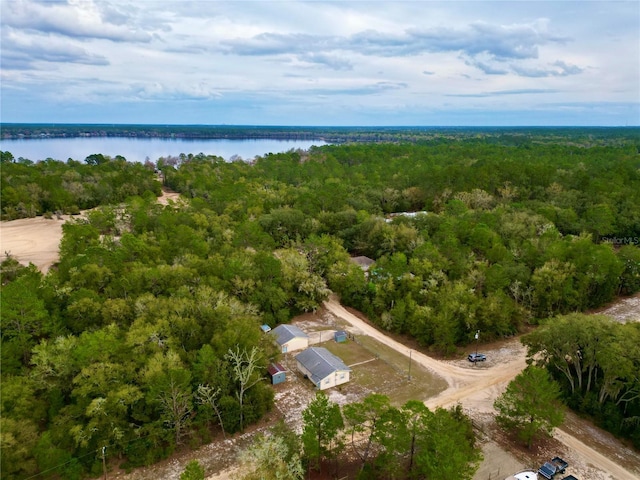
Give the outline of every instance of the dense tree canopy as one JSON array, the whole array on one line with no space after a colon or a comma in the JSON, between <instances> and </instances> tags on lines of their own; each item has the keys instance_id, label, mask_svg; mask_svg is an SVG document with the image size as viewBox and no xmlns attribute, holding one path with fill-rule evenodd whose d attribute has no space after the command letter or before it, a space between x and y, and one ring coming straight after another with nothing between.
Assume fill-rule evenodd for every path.
<instances>
[{"instance_id":1,"label":"dense tree canopy","mask_svg":"<svg viewBox=\"0 0 640 480\"><path fill-rule=\"evenodd\" d=\"M640 323L620 324L603 315L574 314L552 318L540 328L524 337L523 342L527 347L531 361L545 367L558 382L568 405L577 410L591 415L606 429L616 434L631 438L636 446L640 446L640 436L637 425L640 415Z\"/></svg>"},{"instance_id":2,"label":"dense tree canopy","mask_svg":"<svg viewBox=\"0 0 640 480\"><path fill-rule=\"evenodd\" d=\"M321 460L332 467L332 476L342 478L341 468L355 460L360 466L359 479L424 479L443 480L472 478L481 458L480 451L476 444L471 422L459 405L448 410L439 408L432 412L422 402L415 400L398 407L392 405L388 397L377 394L370 394L361 400L341 407L330 401L325 393L319 392L302 413L303 429L299 442L297 435L291 438L291 432L272 432L272 436L256 438L243 457L250 459L250 473L244 479L270 478L293 479L300 478L300 459L310 468L320 469ZM344 449L346 443L350 443L350 448Z\"/></svg>"},{"instance_id":3,"label":"dense tree canopy","mask_svg":"<svg viewBox=\"0 0 640 480\"><path fill-rule=\"evenodd\" d=\"M51 212L73 213L100 205L81 219L65 223L59 262L45 277L32 267L20 268L11 257L2 263L2 412L3 474L16 479L63 464L49 473L70 478L102 469L98 452L106 445L109 458L121 457L125 466L147 464L170 454L180 444L208 441L213 427L230 434L261 418L272 407L273 391L259 379L275 352L258 327L286 322L299 312L317 310L331 290L384 329L413 336L423 345L449 354L470 341L479 328L487 339L516 334L524 324L603 305L619 294L631 294L640 290L640 160L636 143L618 139L532 142L513 134L502 140L496 136L461 141L438 138L409 143L335 145L262 157L251 163L193 154L156 161L167 186L183 194L184 201L164 206L155 202L161 188L153 168L95 154L84 162L47 160L35 163L2 152L2 215L9 219ZM566 376L566 388L587 391L584 410L637 408L631 374L616 373L608 355L581 364L578 376L555 355L547 355L552 370ZM238 364L228 352L255 352L255 369L246 381L232 373ZM376 261L366 273L349 258L363 254ZM623 349L636 330L630 329L607 348ZM638 370L632 358L619 364L629 371ZM318 454L329 455L321 438Z\"/></svg>"},{"instance_id":4,"label":"dense tree canopy","mask_svg":"<svg viewBox=\"0 0 640 480\"><path fill-rule=\"evenodd\" d=\"M147 191L156 196L160 194L160 183L156 180L153 169L139 163L128 162L121 156L111 158L98 153L88 156L83 163L70 159L66 162L50 159L35 163L25 159L15 160L9 152L0 152L2 155L0 184L2 203L1 220L9 220L53 213L76 214L83 210L106 204L115 204L133 196L143 196Z\"/></svg>"}]
</instances>

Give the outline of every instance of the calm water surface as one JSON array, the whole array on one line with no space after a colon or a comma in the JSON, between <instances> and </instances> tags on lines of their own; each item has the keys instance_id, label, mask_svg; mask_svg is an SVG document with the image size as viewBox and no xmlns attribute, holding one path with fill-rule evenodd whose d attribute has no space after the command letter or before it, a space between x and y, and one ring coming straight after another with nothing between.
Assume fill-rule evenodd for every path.
<instances>
[{"instance_id":1,"label":"calm water surface","mask_svg":"<svg viewBox=\"0 0 640 480\"><path fill-rule=\"evenodd\" d=\"M131 161L143 162L148 159L154 162L160 157L177 156L182 153L214 155L227 159L235 155L247 160L270 153L286 152L291 149L307 149L313 145L320 146L327 143L319 140L311 141L260 139L232 140L223 139L195 140L154 138L150 139L107 137L80 137L71 138L0 140L0 150L11 152L15 159L22 157L34 161L50 158L65 161L70 158L81 161L91 154L101 154L113 157L120 155Z\"/></svg>"}]
</instances>

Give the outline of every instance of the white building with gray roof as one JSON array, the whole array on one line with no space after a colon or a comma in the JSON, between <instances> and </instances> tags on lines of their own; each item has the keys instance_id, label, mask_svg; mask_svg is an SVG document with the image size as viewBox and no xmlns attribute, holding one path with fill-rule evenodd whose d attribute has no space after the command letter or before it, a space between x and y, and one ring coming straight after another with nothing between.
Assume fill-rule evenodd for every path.
<instances>
[{"instance_id":1,"label":"white building with gray roof","mask_svg":"<svg viewBox=\"0 0 640 480\"><path fill-rule=\"evenodd\" d=\"M286 324L282 324L271 330L269 334L274 336L276 342L279 346L282 353L286 353L299 350L302 350L308 347L309 343L309 336L297 326Z\"/></svg>"},{"instance_id":2,"label":"white building with gray roof","mask_svg":"<svg viewBox=\"0 0 640 480\"><path fill-rule=\"evenodd\" d=\"M314 383L318 389L323 390L329 388L348 382L350 378L351 369L343 363L343 361L323 347L311 347L296 355L297 368L301 372Z\"/></svg>"}]
</instances>

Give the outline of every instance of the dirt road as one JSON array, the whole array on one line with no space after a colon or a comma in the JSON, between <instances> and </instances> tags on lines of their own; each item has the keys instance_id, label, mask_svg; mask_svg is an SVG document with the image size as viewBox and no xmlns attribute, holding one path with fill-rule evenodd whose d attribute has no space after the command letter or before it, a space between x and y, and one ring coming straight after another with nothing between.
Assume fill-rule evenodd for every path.
<instances>
[{"instance_id":1,"label":"dirt road","mask_svg":"<svg viewBox=\"0 0 640 480\"><path fill-rule=\"evenodd\" d=\"M460 366L452 362L438 361L420 352L414 350L411 355L411 359L442 378L448 383L448 388L437 396L424 403L431 408L440 407L447 407L466 399L474 399L474 408L490 411L493 402L480 402L479 399L483 398L486 390L506 384L525 368L525 349L519 342L514 340L511 348L517 352L509 362L502 362L487 368L487 364L468 365ZM352 325L351 333L367 335L388 346L408 357L409 349L404 345L386 335L351 313L342 306L334 296L324 303L324 307L335 316L344 320Z\"/></svg>"},{"instance_id":2,"label":"dirt road","mask_svg":"<svg viewBox=\"0 0 640 480\"><path fill-rule=\"evenodd\" d=\"M476 367L464 367L449 362L436 360L416 351L412 351L412 359L435 374L445 379L449 387L437 396L424 402L429 408L447 407L459 402L472 417L477 414L493 413L493 403L512 379L526 367L526 351L519 341L514 340L514 345L507 345L508 355L500 355L501 363L489 365L489 361ZM591 467L585 474L589 479L638 480L638 474L630 472L614 461L565 431L558 428L553 436L572 451L573 456L580 456L583 464ZM329 312L350 324L352 333L368 335L404 355L409 356L409 351L407 347L379 331L344 308L334 296L323 304ZM633 452L625 452L627 456L633 457ZM640 460L636 469L640 473Z\"/></svg>"},{"instance_id":3,"label":"dirt road","mask_svg":"<svg viewBox=\"0 0 640 480\"><path fill-rule=\"evenodd\" d=\"M473 366L465 360L455 361L440 361L416 351L411 352L412 360L446 380L449 388L424 403L431 408L449 406L459 402L472 417L483 418L493 413L493 401L502 393L508 382L525 367L525 349L516 339L506 343L496 351L492 351L488 362ZM606 440L606 448L595 448L586 444L589 434L580 434L580 439L565 429L556 430L555 437L566 449L572 457L572 464L580 467L579 473L572 471L578 478L593 480L638 480L640 476L640 460L636 452L630 451L613 439ZM0 223L0 254L10 253L23 264L33 263L45 273L57 261L64 220L49 220L40 217ZM404 355L409 356L409 348L376 329L342 307L335 297L324 303L328 311L350 324L351 333L368 335ZM625 321L637 321L640 317L640 294L624 301ZM474 480L496 479L495 470L481 467ZM177 194L166 191L159 201L164 204L177 199ZM496 444L488 444L485 453L487 457L496 455ZM162 478L178 478L180 465L173 465L173 472ZM214 479L234 478L234 473L219 472ZM121 478L142 478L134 475L115 475ZM614 309L622 307L613 305L612 310L601 313L614 314ZM511 472L503 470L504 476ZM626 466L621 467L619 460ZM211 455L210 451L202 455Z\"/></svg>"}]
</instances>

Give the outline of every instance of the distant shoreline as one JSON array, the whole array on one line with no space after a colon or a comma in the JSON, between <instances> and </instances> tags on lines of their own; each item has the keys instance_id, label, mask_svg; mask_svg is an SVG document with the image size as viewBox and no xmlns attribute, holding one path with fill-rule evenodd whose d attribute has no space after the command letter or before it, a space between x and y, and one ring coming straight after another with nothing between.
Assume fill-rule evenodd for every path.
<instances>
[{"instance_id":1,"label":"distant shoreline","mask_svg":"<svg viewBox=\"0 0 640 480\"><path fill-rule=\"evenodd\" d=\"M596 139L616 137L623 138L640 137L640 127L591 127L541 126L521 127L487 126L480 127L466 126L277 126L225 125L159 125L137 124L66 124L44 123L1 123L0 128L0 137L4 140L92 137L153 138L194 140L215 139L229 139L319 140L329 143L360 142L418 141L454 136L460 138L506 136L552 136L565 135L582 137L587 136Z\"/></svg>"}]
</instances>

